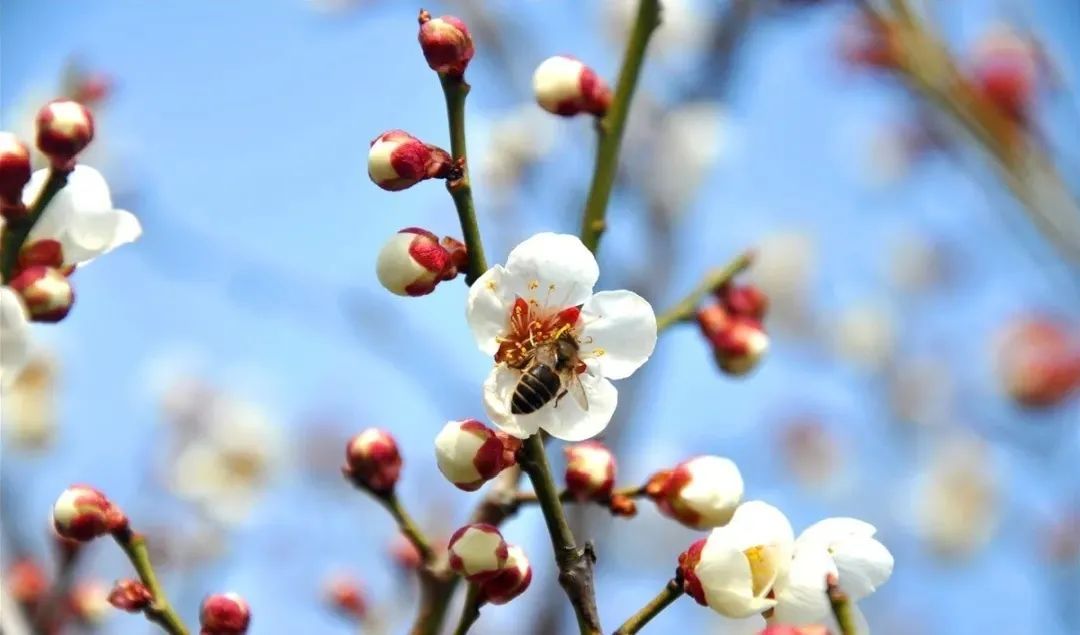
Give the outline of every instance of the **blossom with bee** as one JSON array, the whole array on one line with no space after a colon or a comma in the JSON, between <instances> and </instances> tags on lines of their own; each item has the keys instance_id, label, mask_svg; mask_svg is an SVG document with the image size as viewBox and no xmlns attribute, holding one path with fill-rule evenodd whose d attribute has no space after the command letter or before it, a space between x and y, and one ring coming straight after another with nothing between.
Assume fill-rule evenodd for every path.
<instances>
[{"instance_id":1,"label":"blossom with bee","mask_svg":"<svg viewBox=\"0 0 1080 635\"><path fill-rule=\"evenodd\" d=\"M657 339L656 317L649 302L629 291L592 292L600 272L594 256L576 236L541 232L512 249L505 266L497 264L482 275L470 288L466 316L480 350L494 357L495 364L483 386L483 402L490 420L507 434L523 439L542 430L565 441L580 441L597 435L609 424L617 403L617 390L610 380L627 378L649 359Z\"/></svg>"}]
</instances>

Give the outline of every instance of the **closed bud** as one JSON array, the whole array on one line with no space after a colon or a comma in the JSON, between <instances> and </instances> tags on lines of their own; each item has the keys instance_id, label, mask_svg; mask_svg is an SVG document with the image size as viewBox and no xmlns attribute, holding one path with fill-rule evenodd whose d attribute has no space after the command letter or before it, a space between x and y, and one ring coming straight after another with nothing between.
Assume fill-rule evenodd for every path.
<instances>
[{"instance_id":1,"label":"closed bud","mask_svg":"<svg viewBox=\"0 0 1080 635\"><path fill-rule=\"evenodd\" d=\"M11 281L9 285L23 300L31 320L41 322L58 322L68 314L74 302L74 291L67 277L58 269L45 266L33 266L22 270Z\"/></svg>"},{"instance_id":2,"label":"closed bud","mask_svg":"<svg viewBox=\"0 0 1080 635\"><path fill-rule=\"evenodd\" d=\"M107 586L98 581L84 581L79 583L71 590L67 603L73 617L82 625L91 627L100 625L111 611L110 592Z\"/></svg>"},{"instance_id":3,"label":"closed bud","mask_svg":"<svg viewBox=\"0 0 1080 635\"><path fill-rule=\"evenodd\" d=\"M53 524L57 534L66 539L82 542L89 541L107 533L127 530L128 520L121 510L116 506L101 492L91 487L83 485L74 485L65 490L56 501L53 510Z\"/></svg>"},{"instance_id":4,"label":"closed bud","mask_svg":"<svg viewBox=\"0 0 1080 635\"><path fill-rule=\"evenodd\" d=\"M700 328L713 349L714 356L721 369L729 375L740 376L748 373L755 368L762 356L767 352L769 340L759 321L751 317L733 314L720 305L710 305L698 311L697 318Z\"/></svg>"},{"instance_id":5,"label":"closed bud","mask_svg":"<svg viewBox=\"0 0 1080 635\"><path fill-rule=\"evenodd\" d=\"M515 462L514 454L520 443L496 432L475 419L448 422L435 438L436 459L439 470L454 485L465 491L474 491Z\"/></svg>"},{"instance_id":6,"label":"closed bud","mask_svg":"<svg viewBox=\"0 0 1080 635\"><path fill-rule=\"evenodd\" d=\"M451 16L432 18L428 12L421 10L419 18L420 25L418 39L424 56L430 68L437 72L455 76L462 76L475 51L473 42L467 26L458 18Z\"/></svg>"},{"instance_id":7,"label":"closed bud","mask_svg":"<svg viewBox=\"0 0 1080 635\"><path fill-rule=\"evenodd\" d=\"M423 562L422 556L413 542L404 535L399 533L394 538L389 547L390 556L398 567L404 571L413 571L419 568Z\"/></svg>"},{"instance_id":8,"label":"closed bud","mask_svg":"<svg viewBox=\"0 0 1080 635\"><path fill-rule=\"evenodd\" d=\"M41 152L48 156L53 167L57 169L68 170L74 167L75 157L92 141L94 134L94 123L91 111L77 101L65 100L56 100L44 106L39 112L36 119L37 131L37 146Z\"/></svg>"},{"instance_id":9,"label":"closed bud","mask_svg":"<svg viewBox=\"0 0 1080 635\"><path fill-rule=\"evenodd\" d=\"M422 296L431 293L440 282L452 279L459 273L454 263L454 258L433 233L420 228L410 227L401 230L392 236L382 248L377 256L376 271L380 283L390 292L402 296Z\"/></svg>"},{"instance_id":10,"label":"closed bud","mask_svg":"<svg viewBox=\"0 0 1080 635\"><path fill-rule=\"evenodd\" d=\"M227 593L210 595L203 600L200 611L201 635L242 635L247 632L251 621L251 611L247 602L237 593Z\"/></svg>"},{"instance_id":11,"label":"closed bud","mask_svg":"<svg viewBox=\"0 0 1080 635\"><path fill-rule=\"evenodd\" d=\"M588 441L567 446L565 450L567 463L565 477L568 492L579 500L606 500L611 496L614 486L616 471L616 461L611 451L601 443L594 441Z\"/></svg>"},{"instance_id":12,"label":"closed bud","mask_svg":"<svg viewBox=\"0 0 1080 635\"><path fill-rule=\"evenodd\" d=\"M62 246L60 242L54 239L40 239L35 241L26 243L20 251L18 261L19 269L24 269L36 266L50 267L62 271L64 265Z\"/></svg>"},{"instance_id":13,"label":"closed bud","mask_svg":"<svg viewBox=\"0 0 1080 635\"><path fill-rule=\"evenodd\" d=\"M325 594L328 604L338 612L345 616L357 621L363 620L367 614L367 603L360 584L356 579L343 575L335 575L328 580L325 586Z\"/></svg>"},{"instance_id":14,"label":"closed bud","mask_svg":"<svg viewBox=\"0 0 1080 635\"><path fill-rule=\"evenodd\" d=\"M892 24L877 17L861 12L844 24L839 39L840 54L844 61L854 66L882 69L894 68L898 64L900 52L896 34L896 29Z\"/></svg>"},{"instance_id":15,"label":"closed bud","mask_svg":"<svg viewBox=\"0 0 1080 635\"><path fill-rule=\"evenodd\" d=\"M406 189L424 180L432 178L446 178L450 173L452 165L451 157L445 150L426 143L401 130L391 130L375 138L370 144L368 160L368 175L375 184L388 191L398 191Z\"/></svg>"},{"instance_id":16,"label":"closed bud","mask_svg":"<svg viewBox=\"0 0 1080 635\"><path fill-rule=\"evenodd\" d=\"M488 524L477 523L461 527L451 536L448 546L450 567L456 572L473 582L481 582L492 577L505 566L508 556L508 546L497 528Z\"/></svg>"},{"instance_id":17,"label":"closed bud","mask_svg":"<svg viewBox=\"0 0 1080 635\"><path fill-rule=\"evenodd\" d=\"M673 469L660 472L651 477L646 487L646 494L655 502L662 513L691 528L704 529L719 527L727 524L741 500L744 490L743 480L735 463L727 458L707 455L694 458L679 464Z\"/></svg>"},{"instance_id":18,"label":"closed bud","mask_svg":"<svg viewBox=\"0 0 1080 635\"><path fill-rule=\"evenodd\" d=\"M821 625L801 626L798 627L789 625L769 625L757 635L831 635L827 627Z\"/></svg>"},{"instance_id":19,"label":"closed bud","mask_svg":"<svg viewBox=\"0 0 1080 635\"><path fill-rule=\"evenodd\" d=\"M999 27L985 34L974 52L973 71L975 84L985 98L1007 115L1020 122L1025 121L1034 99L1038 81L1039 61L1039 52L1031 41L1010 29Z\"/></svg>"},{"instance_id":20,"label":"closed bud","mask_svg":"<svg viewBox=\"0 0 1080 635\"><path fill-rule=\"evenodd\" d=\"M343 471L357 486L365 488L376 494L384 495L392 492L399 478L402 465L402 460L394 437L387 431L374 428L370 428L351 438L346 449L346 465Z\"/></svg>"},{"instance_id":21,"label":"closed bud","mask_svg":"<svg viewBox=\"0 0 1080 635\"><path fill-rule=\"evenodd\" d=\"M686 594L703 606L707 605L703 587L696 573L696 568L700 562L702 552L706 543L707 538L702 538L691 544L689 548L678 557L678 567L679 577L682 581L683 589Z\"/></svg>"},{"instance_id":22,"label":"closed bud","mask_svg":"<svg viewBox=\"0 0 1080 635\"><path fill-rule=\"evenodd\" d=\"M44 599L51 586L45 571L39 563L29 558L23 558L12 564L3 577L6 588L16 602L24 606L35 607L37 603Z\"/></svg>"},{"instance_id":23,"label":"closed bud","mask_svg":"<svg viewBox=\"0 0 1080 635\"><path fill-rule=\"evenodd\" d=\"M996 338L996 369L1000 383L1011 399L1023 406L1033 408L1046 408L1058 405L1080 392L1080 328L1044 316L1030 316L1010 322Z\"/></svg>"},{"instance_id":24,"label":"closed bud","mask_svg":"<svg viewBox=\"0 0 1080 635\"><path fill-rule=\"evenodd\" d=\"M553 56L542 62L534 72L533 81L534 94L538 104L545 110L551 113L563 116L572 116L585 112L598 116L603 116L610 105L612 97L611 89L593 70L578 60L565 56Z\"/></svg>"},{"instance_id":25,"label":"closed bud","mask_svg":"<svg viewBox=\"0 0 1080 635\"><path fill-rule=\"evenodd\" d=\"M141 612L149 607L153 601L153 596L147 587L141 582L130 579L117 581L108 595L108 603L117 609L131 613Z\"/></svg>"},{"instance_id":26,"label":"closed bud","mask_svg":"<svg viewBox=\"0 0 1080 635\"><path fill-rule=\"evenodd\" d=\"M768 297L761 289L753 285L729 285L722 287L717 293L717 297L722 307L732 315L747 317L761 322L767 313L768 305Z\"/></svg>"},{"instance_id":27,"label":"closed bud","mask_svg":"<svg viewBox=\"0 0 1080 635\"><path fill-rule=\"evenodd\" d=\"M21 208L22 190L29 181L31 176L31 158L27 146L19 141L15 135L9 132L0 131L0 207L15 206Z\"/></svg>"},{"instance_id":28,"label":"closed bud","mask_svg":"<svg viewBox=\"0 0 1080 635\"><path fill-rule=\"evenodd\" d=\"M485 601L492 604L500 605L505 604L522 594L529 587L532 577L531 567L522 548L518 546L509 546L507 552L506 563L500 571L490 578L481 583L480 592Z\"/></svg>"}]
</instances>

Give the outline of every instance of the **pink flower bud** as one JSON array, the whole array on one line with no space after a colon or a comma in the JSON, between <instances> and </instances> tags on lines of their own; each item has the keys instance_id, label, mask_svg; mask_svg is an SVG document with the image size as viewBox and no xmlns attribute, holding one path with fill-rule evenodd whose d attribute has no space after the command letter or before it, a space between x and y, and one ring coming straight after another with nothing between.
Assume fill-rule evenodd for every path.
<instances>
[{"instance_id":1,"label":"pink flower bud","mask_svg":"<svg viewBox=\"0 0 1080 635\"><path fill-rule=\"evenodd\" d=\"M720 305L712 305L699 310L697 317L700 328L712 347L715 359L722 370L728 374L737 376L744 375L753 370L768 348L769 340L759 321L753 318L740 315L733 315Z\"/></svg>"},{"instance_id":2,"label":"pink flower bud","mask_svg":"<svg viewBox=\"0 0 1080 635\"><path fill-rule=\"evenodd\" d=\"M359 582L350 576L342 575L335 575L328 580L325 586L325 594L328 604L337 611L345 616L358 621L363 620L367 613L367 602Z\"/></svg>"},{"instance_id":3,"label":"pink flower bud","mask_svg":"<svg viewBox=\"0 0 1080 635\"><path fill-rule=\"evenodd\" d=\"M58 269L44 266L32 266L21 271L12 279L9 286L21 296L32 320L40 322L58 322L68 314L74 302L74 291L68 279Z\"/></svg>"},{"instance_id":4,"label":"pink flower bud","mask_svg":"<svg viewBox=\"0 0 1080 635\"><path fill-rule=\"evenodd\" d=\"M529 587L532 577L531 567L522 548L517 546L509 546L507 552L506 563L500 571L490 578L481 583L481 594L485 601L492 604L500 605L505 604L522 594Z\"/></svg>"},{"instance_id":5,"label":"pink flower bud","mask_svg":"<svg viewBox=\"0 0 1080 635\"><path fill-rule=\"evenodd\" d=\"M237 593L227 593L210 595L203 600L200 611L201 635L242 635L247 632L251 619L251 611L247 602Z\"/></svg>"},{"instance_id":6,"label":"pink flower bud","mask_svg":"<svg viewBox=\"0 0 1080 635\"><path fill-rule=\"evenodd\" d=\"M448 546L450 567L456 572L473 582L481 582L492 577L505 566L508 556L508 546L497 528L488 524L476 523L459 528L451 537Z\"/></svg>"},{"instance_id":7,"label":"pink flower bud","mask_svg":"<svg viewBox=\"0 0 1080 635\"><path fill-rule=\"evenodd\" d=\"M22 605L33 607L39 602L44 599L50 588L50 584L45 571L39 563L29 558L25 558L15 562L7 571L3 577L7 589L15 601Z\"/></svg>"},{"instance_id":8,"label":"pink flower bud","mask_svg":"<svg viewBox=\"0 0 1080 635\"><path fill-rule=\"evenodd\" d=\"M678 569L683 582L683 589L687 595L703 606L707 605L703 587L696 574L696 568L700 562L702 552L706 543L706 537L693 542L688 549L678 557Z\"/></svg>"},{"instance_id":9,"label":"pink flower bud","mask_svg":"<svg viewBox=\"0 0 1080 635\"><path fill-rule=\"evenodd\" d=\"M1032 408L1046 408L1058 405L1080 390L1080 329L1044 316L1032 316L1019 319L1009 324L999 336L996 348L997 373L1002 386L1010 397L1020 405Z\"/></svg>"},{"instance_id":10,"label":"pink flower bud","mask_svg":"<svg viewBox=\"0 0 1080 635\"><path fill-rule=\"evenodd\" d=\"M108 595L108 603L120 610L131 613L141 612L150 606L153 601L153 597L148 588L141 582L130 579L117 581Z\"/></svg>"},{"instance_id":11,"label":"pink flower bud","mask_svg":"<svg viewBox=\"0 0 1080 635\"><path fill-rule=\"evenodd\" d=\"M20 252L18 262L19 269L24 269L36 266L50 267L59 270L63 269L63 252L61 243L54 239L40 239L24 245Z\"/></svg>"},{"instance_id":12,"label":"pink flower bud","mask_svg":"<svg viewBox=\"0 0 1080 635\"><path fill-rule=\"evenodd\" d=\"M96 580L78 582L71 591L67 603L73 617L81 624L85 626L93 626L100 625L111 611L110 594L108 587Z\"/></svg>"},{"instance_id":13,"label":"pink flower bud","mask_svg":"<svg viewBox=\"0 0 1080 635\"><path fill-rule=\"evenodd\" d=\"M406 189L424 180L432 178L446 178L450 173L452 162L450 155L440 148L423 142L402 130L391 130L375 138L370 144L368 162L368 175L375 184L388 191L397 191Z\"/></svg>"},{"instance_id":14,"label":"pink flower bud","mask_svg":"<svg viewBox=\"0 0 1080 635\"><path fill-rule=\"evenodd\" d=\"M465 491L474 491L508 467L515 463L514 452L519 444L514 442L474 419L448 422L436 437L435 442L437 466L442 473L452 484Z\"/></svg>"},{"instance_id":15,"label":"pink flower bud","mask_svg":"<svg viewBox=\"0 0 1080 635\"><path fill-rule=\"evenodd\" d=\"M764 320L768 307L768 297L761 289L753 285L726 285L717 292L717 297L722 307L732 315L742 316L759 321Z\"/></svg>"},{"instance_id":16,"label":"pink flower bud","mask_svg":"<svg viewBox=\"0 0 1080 635\"><path fill-rule=\"evenodd\" d=\"M89 541L107 533L127 530L128 520L121 510L116 506L101 492L91 487L83 485L73 485L64 491L57 500L53 509L53 524L56 531L61 537L82 542Z\"/></svg>"},{"instance_id":17,"label":"pink flower bud","mask_svg":"<svg viewBox=\"0 0 1080 635\"><path fill-rule=\"evenodd\" d=\"M392 492L399 478L402 465L402 460L394 437L387 431L375 428L370 428L351 438L346 449L346 466L343 471L356 484L378 494L388 494Z\"/></svg>"},{"instance_id":18,"label":"pink flower bud","mask_svg":"<svg viewBox=\"0 0 1080 635\"><path fill-rule=\"evenodd\" d=\"M430 232L421 228L410 227L401 230L389 239L377 256L376 271L379 281L388 291L401 296L420 296L430 294L440 282L455 278L458 272L454 264L452 255L439 242L438 238Z\"/></svg>"},{"instance_id":19,"label":"pink flower bud","mask_svg":"<svg viewBox=\"0 0 1080 635\"><path fill-rule=\"evenodd\" d=\"M725 458L707 455L694 458L679 464L672 470L661 471L651 477L646 487L646 494L655 502L662 513L691 528L706 529L726 525L731 518L743 495L744 485L740 472L734 462Z\"/></svg>"},{"instance_id":20,"label":"pink flower bud","mask_svg":"<svg viewBox=\"0 0 1080 635\"><path fill-rule=\"evenodd\" d=\"M892 24L860 11L855 17L844 24L839 37L839 53L843 60L853 66L882 69L896 68L900 52L897 42L896 29Z\"/></svg>"},{"instance_id":21,"label":"pink flower bud","mask_svg":"<svg viewBox=\"0 0 1080 635\"><path fill-rule=\"evenodd\" d=\"M610 105L612 94L606 83L590 68L574 58L565 56L554 56L543 61L534 72L533 81L534 94L538 104L546 111L563 116L571 116L586 112L602 117Z\"/></svg>"},{"instance_id":22,"label":"pink flower bud","mask_svg":"<svg viewBox=\"0 0 1080 635\"><path fill-rule=\"evenodd\" d=\"M831 635L827 627L821 625L803 626L798 627L787 625L770 625L763 630L757 635Z\"/></svg>"},{"instance_id":23,"label":"pink flower bud","mask_svg":"<svg viewBox=\"0 0 1080 635\"><path fill-rule=\"evenodd\" d=\"M451 16L444 16L432 19L428 12L421 11L419 19L420 26L418 38L423 54L430 68L437 72L457 76L462 76L474 53L474 45L467 26L458 18Z\"/></svg>"},{"instance_id":24,"label":"pink flower bud","mask_svg":"<svg viewBox=\"0 0 1080 635\"><path fill-rule=\"evenodd\" d=\"M979 43L974 55L973 70L975 84L987 100L993 103L1003 112L1021 123L1026 120L1035 96L1038 81L1039 63L1039 53L1031 41L1010 29L998 28L987 33Z\"/></svg>"},{"instance_id":25,"label":"pink flower bud","mask_svg":"<svg viewBox=\"0 0 1080 635\"><path fill-rule=\"evenodd\" d=\"M22 190L29 181L31 176L31 158L27 146L20 142L14 134L7 132L0 132L0 206L21 206Z\"/></svg>"},{"instance_id":26,"label":"pink flower bud","mask_svg":"<svg viewBox=\"0 0 1080 635\"><path fill-rule=\"evenodd\" d=\"M390 555L396 565L404 571L414 571L420 567L422 563L422 556L413 542L403 535L399 533L394 538L389 547Z\"/></svg>"},{"instance_id":27,"label":"pink flower bud","mask_svg":"<svg viewBox=\"0 0 1080 635\"><path fill-rule=\"evenodd\" d=\"M84 106L76 101L66 100L55 100L44 106L37 115L37 147L48 156L53 167L59 169L72 169L76 157L90 142L94 135L94 122L91 112Z\"/></svg>"},{"instance_id":28,"label":"pink flower bud","mask_svg":"<svg viewBox=\"0 0 1080 635\"><path fill-rule=\"evenodd\" d=\"M567 463L565 477L567 489L572 495L580 500L605 500L610 497L614 486L616 471L616 462L613 453L601 443L594 441L587 441L565 447Z\"/></svg>"}]
</instances>

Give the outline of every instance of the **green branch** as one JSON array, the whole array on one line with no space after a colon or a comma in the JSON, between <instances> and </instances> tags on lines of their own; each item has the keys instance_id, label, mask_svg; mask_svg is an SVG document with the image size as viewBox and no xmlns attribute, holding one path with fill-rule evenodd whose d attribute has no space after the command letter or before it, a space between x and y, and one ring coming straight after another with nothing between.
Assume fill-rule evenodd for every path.
<instances>
[{"instance_id":1,"label":"green branch","mask_svg":"<svg viewBox=\"0 0 1080 635\"><path fill-rule=\"evenodd\" d=\"M61 170L51 169L40 193L36 199L27 210L25 216L8 220L0 237L0 281L6 284L10 281L17 266L19 255L33 227L43 214L48 205L59 191L64 188L71 170Z\"/></svg>"},{"instance_id":2,"label":"green branch","mask_svg":"<svg viewBox=\"0 0 1080 635\"><path fill-rule=\"evenodd\" d=\"M487 266L472 196L467 155L465 124L465 103L470 87L463 77L439 74L445 98L451 139L451 154L454 161L454 173L447 180L447 188L454 202L459 219L468 257L468 270L466 274L466 282L470 285L487 270Z\"/></svg>"},{"instance_id":3,"label":"green branch","mask_svg":"<svg viewBox=\"0 0 1080 635\"><path fill-rule=\"evenodd\" d=\"M466 635L471 627L480 618L480 608L483 603L480 587L474 584L470 584L466 597L459 623L454 632L454 635Z\"/></svg>"},{"instance_id":4,"label":"green branch","mask_svg":"<svg viewBox=\"0 0 1080 635\"><path fill-rule=\"evenodd\" d=\"M639 632L644 626L683 594L683 587L676 579L672 579L665 586L663 590L617 629L614 635L632 635Z\"/></svg>"},{"instance_id":5,"label":"green branch","mask_svg":"<svg viewBox=\"0 0 1080 635\"><path fill-rule=\"evenodd\" d=\"M126 528L113 533L113 537L127 556L137 573L142 583L151 593L153 603L143 611L149 620L157 624L170 635L187 635L188 631L178 615L169 602L155 574L143 536Z\"/></svg>"},{"instance_id":6,"label":"green branch","mask_svg":"<svg viewBox=\"0 0 1080 635\"><path fill-rule=\"evenodd\" d=\"M657 316L657 329L661 332L677 323L688 321L694 318L698 306L704 297L716 291L729 282L752 263L753 256L751 252L747 252L740 255L723 267L710 272L696 288L680 300L672 307Z\"/></svg>"}]
</instances>

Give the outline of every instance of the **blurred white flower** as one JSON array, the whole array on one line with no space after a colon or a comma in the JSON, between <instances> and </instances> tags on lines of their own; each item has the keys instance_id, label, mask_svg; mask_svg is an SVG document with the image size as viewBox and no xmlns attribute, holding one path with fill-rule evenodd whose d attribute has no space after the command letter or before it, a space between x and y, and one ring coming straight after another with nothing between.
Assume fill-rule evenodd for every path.
<instances>
[{"instance_id":1,"label":"blurred white flower","mask_svg":"<svg viewBox=\"0 0 1080 635\"><path fill-rule=\"evenodd\" d=\"M0 388L6 389L17 377L29 359L30 336L29 331L29 318L24 304L16 292L4 285L0 290Z\"/></svg>"},{"instance_id":2,"label":"blurred white flower","mask_svg":"<svg viewBox=\"0 0 1080 635\"><path fill-rule=\"evenodd\" d=\"M770 324L775 323L797 332L803 332L808 328L810 319L808 300L817 265L816 245L811 236L798 231L785 230L765 236L756 244L754 265L749 272L749 276L770 299L769 315Z\"/></svg>"},{"instance_id":3,"label":"blurred white flower","mask_svg":"<svg viewBox=\"0 0 1080 635\"><path fill-rule=\"evenodd\" d=\"M50 357L40 355L31 358L4 393L0 423L5 441L20 449L39 450L49 445L55 436L57 427L55 396L56 364Z\"/></svg>"},{"instance_id":4,"label":"blurred white flower","mask_svg":"<svg viewBox=\"0 0 1080 635\"><path fill-rule=\"evenodd\" d=\"M500 200L508 195L519 183L526 171L550 152L557 137L559 127L556 120L538 109L530 102L487 120L484 140L480 144L484 151L478 153L479 160L478 169L483 177L478 181L491 190Z\"/></svg>"},{"instance_id":5,"label":"blurred white flower","mask_svg":"<svg viewBox=\"0 0 1080 635\"><path fill-rule=\"evenodd\" d=\"M692 0L664 0L663 5L663 17L650 42L650 53L662 57L675 53L687 51L696 51L703 47L709 35L713 21L708 18L706 6L700 6ZM639 3L634 0L605 0L602 7L602 21L611 40L621 46L626 40L634 21Z\"/></svg>"},{"instance_id":6,"label":"blurred white flower","mask_svg":"<svg viewBox=\"0 0 1080 635\"><path fill-rule=\"evenodd\" d=\"M852 306L842 311L836 318L831 328L834 349L839 356L869 371L879 371L891 362L895 351L896 336L893 315L885 306L867 303Z\"/></svg>"},{"instance_id":7,"label":"blurred white flower","mask_svg":"<svg viewBox=\"0 0 1080 635\"><path fill-rule=\"evenodd\" d=\"M715 102L695 102L681 105L665 114L655 138L655 147L652 157L652 167L646 172L647 178L646 187L652 200L659 201L668 213L676 216L683 212L712 168L728 152L731 142L731 124L723 106Z\"/></svg>"}]
</instances>

